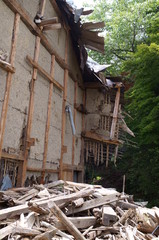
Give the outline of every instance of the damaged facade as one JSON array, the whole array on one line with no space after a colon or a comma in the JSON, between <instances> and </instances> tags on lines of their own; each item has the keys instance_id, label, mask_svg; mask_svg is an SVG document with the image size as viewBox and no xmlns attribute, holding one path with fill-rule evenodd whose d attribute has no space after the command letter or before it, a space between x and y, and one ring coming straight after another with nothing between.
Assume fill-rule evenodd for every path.
<instances>
[{"instance_id":1,"label":"damaged facade","mask_svg":"<svg viewBox=\"0 0 159 240\"><path fill-rule=\"evenodd\" d=\"M126 126L119 113L121 109L120 101L123 85L119 82L107 80L101 72L104 66L96 66L87 60L87 53L85 47L102 52L104 51L104 39L94 30L103 27L103 23L81 23L79 18L81 14L88 14L92 11L76 11L69 6L65 0L2 0L0 4L1 35L0 40L0 109L1 113L0 126L0 177L1 185L4 176L9 175L13 186L28 185L34 182L42 183L59 179L82 181L84 174L84 162L94 161L98 165L103 162L108 167L108 162L112 155L116 158L119 144L123 142L119 138L119 130L121 126Z\"/></svg>"}]
</instances>

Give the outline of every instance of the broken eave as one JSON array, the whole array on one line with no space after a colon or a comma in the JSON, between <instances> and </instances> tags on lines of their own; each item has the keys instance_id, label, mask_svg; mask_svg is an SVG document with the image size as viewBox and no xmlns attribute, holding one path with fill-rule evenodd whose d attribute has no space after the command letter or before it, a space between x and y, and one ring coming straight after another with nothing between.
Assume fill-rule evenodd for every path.
<instances>
[{"instance_id":1,"label":"broken eave","mask_svg":"<svg viewBox=\"0 0 159 240\"><path fill-rule=\"evenodd\" d=\"M87 12L82 9L75 9L70 6L67 2L66 0L57 0L56 3L60 10L62 14L63 21L69 28L75 52L79 61L80 67L82 71L83 72L86 65L88 54L87 56L87 52L85 48L86 47L90 49L95 50L99 52L104 53L104 38L100 36L98 36L99 31L95 31L95 29L103 28L104 26L104 22L95 23L89 22L91 23L83 23L82 25L80 17L83 14L88 14L93 11L87 11Z\"/></svg>"}]
</instances>

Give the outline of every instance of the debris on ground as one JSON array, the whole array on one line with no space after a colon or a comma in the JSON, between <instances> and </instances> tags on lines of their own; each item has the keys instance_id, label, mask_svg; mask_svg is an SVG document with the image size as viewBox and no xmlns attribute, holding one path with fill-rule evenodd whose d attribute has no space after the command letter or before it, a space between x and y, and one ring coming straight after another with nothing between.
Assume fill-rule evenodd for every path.
<instances>
[{"instance_id":1,"label":"debris on ground","mask_svg":"<svg viewBox=\"0 0 159 240\"><path fill-rule=\"evenodd\" d=\"M92 240L100 240L104 239L113 240L144 240L159 239L157 237L159 233L159 208L155 207L151 209L137 205L133 200L132 197L124 193L120 193L113 189L108 189L98 185L92 185L59 180L45 185L35 185L31 187L10 189L10 190L0 192L0 239L6 239L13 240L22 239L27 240L31 239L36 240L83 240L87 239Z\"/></svg>"}]
</instances>

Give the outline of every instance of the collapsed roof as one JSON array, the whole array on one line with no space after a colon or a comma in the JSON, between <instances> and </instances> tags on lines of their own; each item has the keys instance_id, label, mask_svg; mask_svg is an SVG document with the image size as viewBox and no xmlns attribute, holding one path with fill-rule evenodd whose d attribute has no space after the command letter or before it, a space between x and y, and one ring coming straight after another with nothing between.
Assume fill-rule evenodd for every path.
<instances>
[{"instance_id":1,"label":"collapsed roof","mask_svg":"<svg viewBox=\"0 0 159 240\"><path fill-rule=\"evenodd\" d=\"M95 23L91 22L82 23L80 17L83 15L87 15L93 12L93 10L90 10L84 11L84 8L78 9L77 9L72 0L56 0L56 2L62 13L62 19L65 24L69 27L72 40L73 44L79 63L83 76L84 82L97 82L109 88L112 88L116 86L113 82L113 80L107 79L105 78L104 74L101 74L102 70L103 71L111 65L101 65L89 57L88 56L86 48L97 51L103 53L104 53L104 37L99 36L98 34L100 29L104 27L104 22L99 22Z\"/></svg>"}]
</instances>

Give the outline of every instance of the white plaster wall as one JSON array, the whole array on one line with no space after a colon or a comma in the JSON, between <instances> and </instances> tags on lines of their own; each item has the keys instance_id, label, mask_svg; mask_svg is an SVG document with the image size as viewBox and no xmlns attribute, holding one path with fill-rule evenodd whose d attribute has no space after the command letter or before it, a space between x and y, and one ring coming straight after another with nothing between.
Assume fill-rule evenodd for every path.
<instances>
[{"instance_id":1,"label":"white plaster wall","mask_svg":"<svg viewBox=\"0 0 159 240\"><path fill-rule=\"evenodd\" d=\"M2 49L8 53L9 56L10 52L11 46L12 33L14 22L14 14L6 5L3 1L0 1L0 23L3 23L5 19L5 24L1 24L0 31L0 49ZM7 61L9 61L9 57L8 55Z\"/></svg>"},{"instance_id":2,"label":"white plaster wall","mask_svg":"<svg viewBox=\"0 0 159 240\"><path fill-rule=\"evenodd\" d=\"M34 58L35 38L22 21L20 21L20 26L17 44L15 63L16 72L13 76L6 125L3 148L11 147L19 151L21 137L23 128L27 121L30 96L30 83L32 76L32 68L26 61L26 54ZM28 167L33 168L42 168L42 164L44 148L45 126L46 126L48 102L49 88L50 83L39 74L35 83L34 109L32 126L31 131L31 138L36 138L35 145L31 147L28 163ZM48 149L46 168L58 169L59 165L59 161L61 154L61 137L62 115L62 111L63 93L54 86L52 99L51 120L49 136ZM2 22L5 18L5 24L0 28L1 38L0 46L6 50L10 51L13 24L14 20L14 13L0 0L0 19ZM49 41L63 60L65 56L65 42L66 36L65 31L62 27L62 30L50 31L45 34ZM64 144L67 148L67 152L64 156L63 163L72 164L72 130L68 114L66 117L66 130ZM75 164L79 165L81 146L82 114L77 112L76 117L76 130L75 153ZM69 41L68 56L68 63L75 77L77 77L78 81L82 81L79 66L75 54L73 50L71 41ZM40 44L40 53L38 63L50 74L51 57L47 50ZM38 10L38 0L18 0L29 13L32 19L33 19ZM67 99L66 105L70 105L73 113L74 105L74 82L70 77L68 78ZM63 85L64 80L64 70L55 61L54 79ZM0 69L0 110L4 94L6 74L3 70ZM45 14L46 18L54 17L56 14L48 0L47 0L46 5ZM77 88L77 103L82 103L83 95L81 89ZM58 174L51 174L51 179L55 181L58 177ZM27 175L32 176L33 172L28 172ZM33 173L37 176L40 176L40 173Z\"/></svg>"},{"instance_id":3,"label":"white plaster wall","mask_svg":"<svg viewBox=\"0 0 159 240\"><path fill-rule=\"evenodd\" d=\"M9 99L9 108L8 108L6 124L3 145L3 149L8 147L13 148L17 151L21 150L20 149L20 140L22 133L23 128L27 121L27 116L30 96L29 83L31 81L32 73L32 67L29 66L25 59L27 54L28 54L32 57L34 50L35 37L34 37L23 23L24 22L20 22L19 28L19 32L17 40L16 52L15 59L15 64L14 64L16 71L13 75Z\"/></svg>"},{"instance_id":4,"label":"white plaster wall","mask_svg":"<svg viewBox=\"0 0 159 240\"><path fill-rule=\"evenodd\" d=\"M32 138L36 138L35 146L33 146L31 147L30 156L31 159L36 159L42 162L43 158L44 147L45 129L46 122L47 118L48 95L49 95L49 82L42 77L38 74L38 76L35 85L34 105L34 109L32 126L31 135ZM28 164L30 168L30 164L31 166L30 160Z\"/></svg>"}]
</instances>

